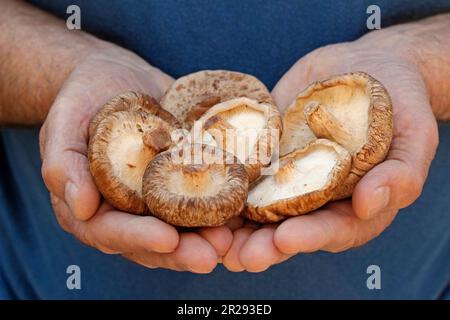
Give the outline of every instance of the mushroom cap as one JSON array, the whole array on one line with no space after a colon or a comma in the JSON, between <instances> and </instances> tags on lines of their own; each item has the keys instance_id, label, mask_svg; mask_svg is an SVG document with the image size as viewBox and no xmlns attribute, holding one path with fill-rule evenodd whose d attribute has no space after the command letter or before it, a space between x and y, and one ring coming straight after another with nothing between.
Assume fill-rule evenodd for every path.
<instances>
[{"instance_id":1,"label":"mushroom cap","mask_svg":"<svg viewBox=\"0 0 450 320\"><path fill-rule=\"evenodd\" d=\"M334 200L345 198L351 195L356 184L364 174L377 164L385 159L392 139L393 125L391 100L388 93L381 83L363 71L335 76L327 80L315 82L298 94L295 100L287 109L283 117L284 132L280 142L280 155L286 154L296 149L301 148L317 138L327 138L340 144L352 154L352 167L347 179L340 187L335 190Z\"/></svg>"},{"instance_id":2,"label":"mushroom cap","mask_svg":"<svg viewBox=\"0 0 450 320\"><path fill-rule=\"evenodd\" d=\"M273 175L262 177L251 186L247 201L247 207L243 214L251 220L263 223L277 222L287 217L301 215L319 208L330 200L336 187L345 180L349 172L351 164L351 157L347 150L338 144L326 139L317 139L304 148L296 150L280 158L278 171Z\"/></svg>"},{"instance_id":3,"label":"mushroom cap","mask_svg":"<svg viewBox=\"0 0 450 320\"><path fill-rule=\"evenodd\" d=\"M147 108L141 108L141 104L146 106L145 101L149 101L144 95L134 94L126 94L115 98L105 105L107 110L100 110L95 118L95 123L91 125L93 134L89 138L88 155L90 170L97 187L106 200L118 209L132 213L141 214L145 213L145 205L142 199L142 178L146 167L152 158L158 153L170 147L172 143L171 138L171 132L177 128L160 118L161 114L173 124L178 125L177 121L165 110L157 111L157 104ZM130 96L130 100L125 99ZM146 111L150 109L151 113Z\"/></svg>"},{"instance_id":4,"label":"mushroom cap","mask_svg":"<svg viewBox=\"0 0 450 320\"><path fill-rule=\"evenodd\" d=\"M165 94L161 101L162 107L172 113L185 128L190 129L195 121L199 118L211 107L218 103L238 97L247 97L262 103L274 104L273 100L268 90L264 84L256 78L250 75L238 72L223 70L204 70L184 76L175 81Z\"/></svg>"},{"instance_id":5,"label":"mushroom cap","mask_svg":"<svg viewBox=\"0 0 450 320\"><path fill-rule=\"evenodd\" d=\"M281 119L278 109L272 104L260 102L244 97L229 100L218 104L209 109L198 121L203 129L202 134L206 134L207 140L209 140L208 134L212 136L219 147L235 155L244 164L248 174L250 183L261 175L261 168L270 164L271 158L273 153L278 151L278 144L282 129Z\"/></svg>"},{"instance_id":6,"label":"mushroom cap","mask_svg":"<svg viewBox=\"0 0 450 320\"><path fill-rule=\"evenodd\" d=\"M142 93L132 91L128 91L114 97L110 100L101 108L90 122L89 131L89 136L94 136L97 127L100 122L111 114L121 111L141 111L152 114L162 119L175 128L179 128L180 124L174 116L160 106L160 105L154 98L149 95Z\"/></svg>"},{"instance_id":7,"label":"mushroom cap","mask_svg":"<svg viewBox=\"0 0 450 320\"><path fill-rule=\"evenodd\" d=\"M143 181L143 197L151 213L161 219L174 225L187 227L218 226L225 224L227 220L240 214L244 206L248 191L248 177L243 165L232 155L218 148L205 145L193 144L174 148L160 154L153 159L145 171Z\"/></svg>"}]
</instances>

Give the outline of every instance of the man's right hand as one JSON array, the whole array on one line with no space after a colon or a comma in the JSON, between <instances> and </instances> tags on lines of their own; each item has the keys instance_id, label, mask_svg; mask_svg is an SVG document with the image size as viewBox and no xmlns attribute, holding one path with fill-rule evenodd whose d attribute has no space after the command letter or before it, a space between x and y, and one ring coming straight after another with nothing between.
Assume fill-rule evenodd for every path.
<instances>
[{"instance_id":1,"label":"man's right hand","mask_svg":"<svg viewBox=\"0 0 450 320\"><path fill-rule=\"evenodd\" d=\"M40 133L40 146L43 163L42 172L45 183L51 194L52 204L59 222L63 228L85 243L107 253L119 253L131 260L151 268L160 267L174 270L207 273L214 269L220 256L224 256L232 241L232 233L228 227L208 228L200 229L198 233L192 232L180 233L172 226L151 216L137 216L115 210L102 200L90 173L87 158L88 128L91 119L107 100L127 90L133 90L147 93L159 100L166 89L174 81L171 77L151 66L136 55L126 50L108 43L99 43L99 48L80 60L67 79L58 94L50 110Z\"/></svg>"}]
</instances>

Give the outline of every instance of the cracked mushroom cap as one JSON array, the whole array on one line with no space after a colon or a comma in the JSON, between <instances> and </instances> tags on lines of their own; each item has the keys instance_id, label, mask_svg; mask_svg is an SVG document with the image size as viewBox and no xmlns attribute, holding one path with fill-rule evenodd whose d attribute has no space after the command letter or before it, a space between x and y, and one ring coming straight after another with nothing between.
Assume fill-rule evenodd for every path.
<instances>
[{"instance_id":1,"label":"cracked mushroom cap","mask_svg":"<svg viewBox=\"0 0 450 320\"><path fill-rule=\"evenodd\" d=\"M307 213L320 207L329 201L333 196L335 188L344 181L349 172L351 164L351 157L347 150L336 143L325 139L317 139L304 148L296 150L280 158L278 171L274 175L264 176L252 185L248 195L247 207L242 214L255 222L266 223L276 222L291 216L295 216Z\"/></svg>"},{"instance_id":2,"label":"cracked mushroom cap","mask_svg":"<svg viewBox=\"0 0 450 320\"><path fill-rule=\"evenodd\" d=\"M142 199L142 179L145 169L150 161L155 155L171 146L171 132L176 129L177 121L166 111L161 109L144 95L126 93L111 100L98 114L91 125L92 134L89 139L88 156L91 173L99 190L106 200L119 210L137 214L143 214L145 210L145 205ZM169 122L163 120L169 118ZM148 103L153 104L150 108Z\"/></svg>"},{"instance_id":3,"label":"cracked mushroom cap","mask_svg":"<svg viewBox=\"0 0 450 320\"><path fill-rule=\"evenodd\" d=\"M385 159L391 143L393 129L392 104L388 93L381 83L364 72L355 72L336 76L326 80L314 83L297 95L296 99L287 109L283 117L284 132L280 144L280 155L286 154L298 148L302 148L310 142L317 138L325 138L337 142L349 151L352 156L352 165L350 173L345 182L335 192L333 200L345 198L351 195L356 184L366 172Z\"/></svg>"},{"instance_id":4,"label":"cracked mushroom cap","mask_svg":"<svg viewBox=\"0 0 450 320\"><path fill-rule=\"evenodd\" d=\"M174 225L187 227L218 226L225 224L229 219L240 214L245 204L248 191L248 177L243 165L239 163L238 159L232 155L220 149L208 145L193 144L169 150L160 154L153 159L145 172L143 182L143 197L151 213L161 219Z\"/></svg>"},{"instance_id":5,"label":"cracked mushroom cap","mask_svg":"<svg viewBox=\"0 0 450 320\"><path fill-rule=\"evenodd\" d=\"M195 121L201 117L208 109L218 103L238 97L247 97L262 103L274 104L274 103L269 91L263 83L253 76L238 72L223 70L203 70L180 78L173 83L164 96L161 101L162 107L172 113L185 128L190 129Z\"/></svg>"},{"instance_id":6,"label":"cracked mushroom cap","mask_svg":"<svg viewBox=\"0 0 450 320\"><path fill-rule=\"evenodd\" d=\"M269 165L271 160L272 154L277 151L279 139L282 131L281 120L278 109L273 104L261 103L252 99L243 97L229 100L216 105L211 108L200 118L198 122L202 129L201 133L206 136L206 140L210 140L210 135L219 147L233 154L244 164L251 182L261 175L261 168Z\"/></svg>"}]
</instances>

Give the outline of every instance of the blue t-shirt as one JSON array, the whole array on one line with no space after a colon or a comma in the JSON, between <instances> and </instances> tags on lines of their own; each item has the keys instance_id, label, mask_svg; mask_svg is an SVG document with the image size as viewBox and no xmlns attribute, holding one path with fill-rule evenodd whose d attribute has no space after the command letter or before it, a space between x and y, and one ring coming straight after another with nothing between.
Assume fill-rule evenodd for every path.
<instances>
[{"instance_id":1,"label":"blue t-shirt","mask_svg":"<svg viewBox=\"0 0 450 320\"><path fill-rule=\"evenodd\" d=\"M138 54L152 64L176 78L182 75L203 69L231 69L252 74L260 78L270 89L296 60L314 49L328 44L354 40L369 31L365 23L370 14L366 13L368 6L377 4L381 11L381 28L450 10L450 0L351 0L323 0L319 1L303 0L282 1L278 0L194 0L190 1L174 0L58 0L32 0L31 2L61 17L68 17L66 10L69 5L76 4L81 8L81 27L86 31L130 49Z\"/></svg>"},{"instance_id":2,"label":"blue t-shirt","mask_svg":"<svg viewBox=\"0 0 450 320\"><path fill-rule=\"evenodd\" d=\"M444 134L441 140L441 151L435 161L429 179L432 183L425 190L423 201L408 209L408 215L399 216L393 226L373 243L338 256L322 254L302 255L258 275L228 273L219 267L212 275L204 276L141 268L118 257L104 255L96 250L80 245L77 240L62 231L55 220L41 176L38 143L38 129L27 130L0 128L0 298L159 298L228 298L262 298L266 299L301 298L436 298L448 293L448 237L443 236L448 230L448 205L449 191L448 166L449 134ZM197 70L222 68L245 72L258 76L270 89L292 64L307 53L323 45L357 39L366 32L367 6L374 4L381 8L381 28L450 10L450 0L376 0L289 0L157 0L29 0L35 5L64 18L69 5L76 4L81 8L81 29L128 48L175 78ZM366 267L374 263L383 265L383 291L366 290ZM66 267L77 263L82 269L82 290L69 291L66 287Z\"/></svg>"}]
</instances>

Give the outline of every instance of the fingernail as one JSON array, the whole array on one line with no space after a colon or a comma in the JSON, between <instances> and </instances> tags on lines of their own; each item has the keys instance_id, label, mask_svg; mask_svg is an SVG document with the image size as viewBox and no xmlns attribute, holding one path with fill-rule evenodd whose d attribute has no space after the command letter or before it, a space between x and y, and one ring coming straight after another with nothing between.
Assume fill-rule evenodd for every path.
<instances>
[{"instance_id":1,"label":"fingernail","mask_svg":"<svg viewBox=\"0 0 450 320\"><path fill-rule=\"evenodd\" d=\"M75 209L76 196L78 191L78 189L76 185L70 181L68 181L65 186L65 199L72 213L74 213Z\"/></svg>"},{"instance_id":2,"label":"fingernail","mask_svg":"<svg viewBox=\"0 0 450 320\"><path fill-rule=\"evenodd\" d=\"M384 186L382 187L378 187L374 192L371 201L372 204L370 208L369 206L368 214L367 214L369 219L372 218L380 212L384 210L387 206L389 202L390 193L390 189L388 187Z\"/></svg>"}]
</instances>

